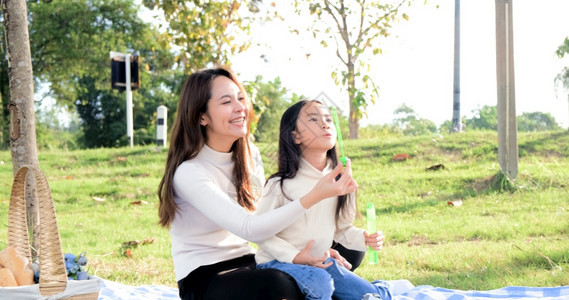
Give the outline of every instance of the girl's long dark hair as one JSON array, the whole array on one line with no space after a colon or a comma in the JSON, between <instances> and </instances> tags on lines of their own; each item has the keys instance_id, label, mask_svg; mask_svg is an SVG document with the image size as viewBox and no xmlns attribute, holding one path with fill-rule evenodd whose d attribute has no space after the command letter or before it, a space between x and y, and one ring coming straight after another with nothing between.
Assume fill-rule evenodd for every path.
<instances>
[{"instance_id":1,"label":"girl's long dark hair","mask_svg":"<svg viewBox=\"0 0 569 300\"><path fill-rule=\"evenodd\" d=\"M322 103L317 100L301 100L290 107L284 112L281 120L280 127L278 153L278 168L277 172L271 175L268 179L278 177L281 190L283 194L287 199L292 200L283 190L284 181L295 177L298 171L301 157L301 150L298 144L296 144L293 132L297 130L297 122L301 109L308 103ZM342 195L338 197L338 204L336 208L336 220L339 218L340 214L347 205L348 195ZM338 160L335 146L326 152L326 156L331 162L333 168L337 166Z\"/></svg>"},{"instance_id":2,"label":"girl's long dark hair","mask_svg":"<svg viewBox=\"0 0 569 300\"><path fill-rule=\"evenodd\" d=\"M249 107L249 113L248 120L254 120L254 111L245 91L242 86L231 72L223 68L215 68L198 71L190 75L185 82L181 92L175 119L171 132L170 144L166 163L165 172L158 189L159 202L159 224L163 227L169 228L173 221L178 208L174 200L173 178L177 168L182 162L196 157L207 141L206 127L200 125L200 116L208 110L207 104L211 96L212 81L218 76L225 76L232 80L239 88L246 98L246 102ZM251 162L251 155L248 141L250 133L249 128L245 136L236 140L231 148L234 163L233 180L237 195L237 200L240 205L250 211L255 209L249 173L249 166Z\"/></svg>"}]
</instances>

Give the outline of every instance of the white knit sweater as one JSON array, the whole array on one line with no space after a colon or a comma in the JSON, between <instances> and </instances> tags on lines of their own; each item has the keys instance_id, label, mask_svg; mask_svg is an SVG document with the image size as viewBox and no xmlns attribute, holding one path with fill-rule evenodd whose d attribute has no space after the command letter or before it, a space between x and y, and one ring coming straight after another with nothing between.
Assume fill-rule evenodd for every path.
<instances>
[{"instance_id":1,"label":"white knit sweater","mask_svg":"<svg viewBox=\"0 0 569 300\"><path fill-rule=\"evenodd\" d=\"M294 258L311 240L315 241L310 254L316 256L322 256L332 245L333 241L339 242L347 248L362 251L366 251L364 231L352 225L356 213L355 194L349 196L349 210L341 213L337 223L335 216L336 206L338 201L336 197L325 199L307 210L301 218L275 236L258 243L259 248L255 256L257 264L267 262L276 259L281 262L292 263ZM302 158L296 176L292 179L285 180L283 188L285 194L292 199L296 199L311 190L322 177L332 171L329 161L323 172L315 168ZM284 196L280 186L279 178L271 178L264 187L262 200L257 209L257 214L271 213L276 209L292 202Z\"/></svg>"},{"instance_id":2,"label":"white knit sweater","mask_svg":"<svg viewBox=\"0 0 569 300\"><path fill-rule=\"evenodd\" d=\"M179 209L173 221L170 232L172 241L172 253L177 281L186 277L190 272L203 265L208 265L253 253L254 249L248 245L248 241L259 242L274 235L298 219L305 210L298 199L278 210L261 216L252 215L243 209L236 201L236 194L232 179L232 175L234 164L231 157L232 153L223 153L215 151L205 145L198 155L194 158L181 164L176 170L173 181L175 196L175 201ZM258 184L259 192L264 180L260 155L256 147L252 147L253 152L256 162L256 171L252 175L252 183Z\"/></svg>"}]
</instances>

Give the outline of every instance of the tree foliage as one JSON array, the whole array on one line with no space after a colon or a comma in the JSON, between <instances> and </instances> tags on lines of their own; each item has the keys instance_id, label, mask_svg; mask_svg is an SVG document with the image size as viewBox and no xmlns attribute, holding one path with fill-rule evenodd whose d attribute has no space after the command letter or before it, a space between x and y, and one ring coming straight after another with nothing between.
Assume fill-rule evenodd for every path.
<instances>
[{"instance_id":1,"label":"tree foliage","mask_svg":"<svg viewBox=\"0 0 569 300\"><path fill-rule=\"evenodd\" d=\"M470 118L465 119L466 127L468 129L491 130L497 130L497 106L490 106L486 105L481 108L476 110L473 110L474 116Z\"/></svg>"},{"instance_id":2,"label":"tree foliage","mask_svg":"<svg viewBox=\"0 0 569 300\"><path fill-rule=\"evenodd\" d=\"M340 0L317 0L303 1L297 0L295 4L296 12L301 15L307 11L314 17L314 21L308 29L313 35L325 48L330 43L334 43L337 57L343 66L330 74L337 84L347 88L348 93L349 113L349 138L358 138L359 121L366 113L367 106L371 103L375 103L379 95L379 88L370 75L370 65L369 60L370 56L381 54L380 40L389 36L392 25L402 18L409 19L402 9L404 4L409 4L412 0L401 0L388 2L384 1Z\"/></svg>"},{"instance_id":3,"label":"tree foliage","mask_svg":"<svg viewBox=\"0 0 569 300\"><path fill-rule=\"evenodd\" d=\"M260 10L258 6L260 0L220 0L216 1L198 0L143 0L144 5L151 9L159 9L163 11L165 18L169 25L166 29L172 44L176 45L179 50L176 61L189 73L211 65L230 65L230 55L244 51L249 47L249 40L245 37L249 36L251 25L253 20L252 15Z\"/></svg>"},{"instance_id":4,"label":"tree foliage","mask_svg":"<svg viewBox=\"0 0 569 300\"><path fill-rule=\"evenodd\" d=\"M7 109L10 102L9 83L8 68L8 64L5 41L5 34L3 18L3 13L0 17L0 106L1 104L0 112L0 149L7 149L9 145L9 130L10 114L8 109Z\"/></svg>"},{"instance_id":5,"label":"tree foliage","mask_svg":"<svg viewBox=\"0 0 569 300\"><path fill-rule=\"evenodd\" d=\"M82 134L78 145L82 147L95 147L125 145L126 126L125 115L125 95L111 89L109 51L127 52L138 51L140 59L140 74L141 88L133 93L135 141L139 144L145 144L154 141L156 106L163 104L173 111L177 100L176 93L183 74L172 69L174 59L169 46L168 36L160 32L138 17L139 6L132 0L80 0L76 1L55 0L51 1L28 1L30 26L30 43L32 48L35 80L42 89L43 97L53 97L57 104L71 111L76 110L81 119L80 124Z\"/></svg>"},{"instance_id":6,"label":"tree foliage","mask_svg":"<svg viewBox=\"0 0 569 300\"><path fill-rule=\"evenodd\" d=\"M55 0L51 1L29 1L30 19L30 37L36 81L50 87L46 95L56 99L59 104L63 104L70 108L74 106L78 90L77 85L79 79L88 76L96 80L99 88L106 88L110 86L109 52L129 49L140 49L143 42L140 38L150 25L144 23L137 15L137 7L132 0L80 0L76 1Z\"/></svg>"},{"instance_id":7,"label":"tree foliage","mask_svg":"<svg viewBox=\"0 0 569 300\"><path fill-rule=\"evenodd\" d=\"M430 133L435 133L437 129L436 125L432 121L418 117L412 108L405 104L401 104L394 112L397 117L393 122L395 129L400 130L403 134L408 135L422 135Z\"/></svg>"},{"instance_id":8,"label":"tree foliage","mask_svg":"<svg viewBox=\"0 0 569 300\"><path fill-rule=\"evenodd\" d=\"M77 95L76 106L77 111L82 121L83 136L80 140L81 144L87 148L102 147L112 147L123 146L128 143L126 135L126 124L124 121L125 111L123 103L125 101L121 94L116 93L111 90L101 90L96 87L96 80L89 76L85 76L79 79L78 84L81 88Z\"/></svg>"},{"instance_id":9,"label":"tree foliage","mask_svg":"<svg viewBox=\"0 0 569 300\"><path fill-rule=\"evenodd\" d=\"M569 101L569 66L565 66L561 71L555 78L555 82L557 85L562 87L567 96L567 100ZM569 37L565 37L564 42L558 47L559 48L555 51L559 58L563 58L565 55L569 55Z\"/></svg>"},{"instance_id":10,"label":"tree foliage","mask_svg":"<svg viewBox=\"0 0 569 300\"><path fill-rule=\"evenodd\" d=\"M251 96L253 101L256 114L259 118L256 123L254 131L255 140L261 142L273 142L278 139L281 116L291 103L291 99L286 96L287 90L282 86L279 76L272 81L266 82L262 82L262 76L257 76L255 81L243 83Z\"/></svg>"},{"instance_id":11,"label":"tree foliage","mask_svg":"<svg viewBox=\"0 0 569 300\"><path fill-rule=\"evenodd\" d=\"M517 117L518 131L542 131L555 130L560 129L560 127L553 116L549 113L537 112L526 112L521 115Z\"/></svg>"},{"instance_id":12,"label":"tree foliage","mask_svg":"<svg viewBox=\"0 0 569 300\"><path fill-rule=\"evenodd\" d=\"M526 112L516 117L517 119L518 131L538 131L555 130L560 128L554 117L550 113L536 112ZM497 130L497 110L496 106L483 106L481 109L473 110L474 116L470 118L463 118L466 123L466 127L470 130Z\"/></svg>"}]
</instances>

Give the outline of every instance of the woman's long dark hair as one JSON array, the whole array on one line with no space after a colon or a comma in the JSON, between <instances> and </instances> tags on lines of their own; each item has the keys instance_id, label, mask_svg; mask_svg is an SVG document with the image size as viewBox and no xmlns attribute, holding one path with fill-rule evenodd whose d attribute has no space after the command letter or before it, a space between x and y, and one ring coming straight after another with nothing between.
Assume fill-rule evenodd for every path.
<instances>
[{"instance_id":1,"label":"woman's long dark hair","mask_svg":"<svg viewBox=\"0 0 569 300\"><path fill-rule=\"evenodd\" d=\"M294 133L297 129L297 122L301 109L308 103L322 103L317 100L302 100L289 107L283 114L280 125L278 156L278 168L277 172L271 175L269 179L276 177L280 178L278 181L283 194L287 199L292 200L283 190L284 181L295 177L298 171L301 157L301 150L298 144L295 143ZM338 197L338 204L336 208L336 220L339 218L340 214L347 205L348 195L342 195ZM326 152L326 156L331 162L333 168L337 166L338 160L335 146Z\"/></svg>"},{"instance_id":2,"label":"woman's long dark hair","mask_svg":"<svg viewBox=\"0 0 569 300\"><path fill-rule=\"evenodd\" d=\"M190 75L185 82L181 92L175 119L171 132L170 142L164 175L159 185L158 193L159 199L159 224L163 227L169 228L173 221L178 208L174 200L173 178L176 170L181 163L197 156L207 140L206 128L200 125L200 116L208 110L207 103L211 97L212 81L218 76L224 76L232 80L239 88L245 97L249 110L248 121L254 119L254 111L245 91L242 86L231 72L223 68L215 68L198 71ZM249 127L245 136L236 140L231 148L234 163L233 180L237 195L237 200L240 205L250 211L255 210L254 199L251 188L249 165L251 161L251 155L248 141L250 133Z\"/></svg>"}]
</instances>

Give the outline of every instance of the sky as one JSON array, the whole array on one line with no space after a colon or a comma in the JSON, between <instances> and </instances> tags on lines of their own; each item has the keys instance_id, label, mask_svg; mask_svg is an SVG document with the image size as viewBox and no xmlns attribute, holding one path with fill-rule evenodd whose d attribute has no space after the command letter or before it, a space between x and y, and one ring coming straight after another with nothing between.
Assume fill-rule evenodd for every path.
<instances>
[{"instance_id":1,"label":"sky","mask_svg":"<svg viewBox=\"0 0 569 300\"><path fill-rule=\"evenodd\" d=\"M409 20L395 24L390 36L379 43L383 53L372 58L370 75L380 87L378 102L368 108L368 118L363 118L360 125L375 124L390 124L394 118L393 111L403 103L413 109L418 117L428 119L438 125L452 118L453 88L454 0L429 0L426 5L420 0L416 0L407 12ZM541 111L553 115L558 123L566 128L569 124L568 94L561 89L555 90L554 77L562 71L564 66L569 67L569 55L561 59L554 53L569 34L569 0L513 0L514 53L516 113ZM301 24L304 20L290 12L290 5L285 4L277 9L285 16L285 21L266 23L252 29L252 47L232 59L232 67L241 81L253 80L259 74L267 81L280 77L283 86L292 92L314 98L323 92L347 112L347 92L335 85L330 75L333 70L342 66L335 54L335 47L323 48L310 34L302 33L298 35L289 32L289 24ZM496 105L495 10L495 0L461 0L461 87L461 116L473 117L473 111L487 105ZM279 6L287 1L275 1Z\"/></svg>"}]
</instances>

